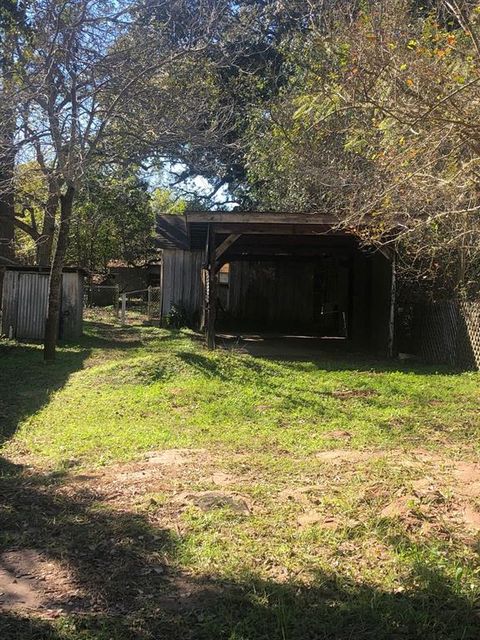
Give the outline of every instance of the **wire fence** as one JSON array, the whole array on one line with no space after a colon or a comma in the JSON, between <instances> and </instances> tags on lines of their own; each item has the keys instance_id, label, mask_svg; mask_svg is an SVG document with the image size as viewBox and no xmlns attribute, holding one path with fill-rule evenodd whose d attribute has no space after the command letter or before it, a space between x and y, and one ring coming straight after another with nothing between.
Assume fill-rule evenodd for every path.
<instances>
[{"instance_id":1,"label":"wire fence","mask_svg":"<svg viewBox=\"0 0 480 640\"><path fill-rule=\"evenodd\" d=\"M426 362L444 364L469 369L480 369L480 301L467 301L445 300L432 303L428 303L403 306L398 319L398 335L399 347L401 351L406 350L417 355Z\"/></svg>"},{"instance_id":2,"label":"wire fence","mask_svg":"<svg viewBox=\"0 0 480 640\"><path fill-rule=\"evenodd\" d=\"M122 324L127 324L130 320L145 319L153 322L161 320L161 288L152 286L142 289L131 291L120 292L118 285L94 285L85 287L84 292L84 308L97 312L101 310L105 313L110 314L119 319Z\"/></svg>"}]
</instances>

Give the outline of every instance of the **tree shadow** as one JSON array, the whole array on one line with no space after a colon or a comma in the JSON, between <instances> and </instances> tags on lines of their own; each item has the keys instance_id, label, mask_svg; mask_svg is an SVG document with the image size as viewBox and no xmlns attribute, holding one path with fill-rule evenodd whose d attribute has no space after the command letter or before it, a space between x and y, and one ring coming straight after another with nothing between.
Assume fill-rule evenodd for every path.
<instances>
[{"instance_id":1,"label":"tree shadow","mask_svg":"<svg viewBox=\"0 0 480 640\"><path fill-rule=\"evenodd\" d=\"M60 343L56 360L53 364L45 364L40 344L13 343L8 341L0 342L0 445L13 435L21 422L28 417L33 415L49 402L51 396L65 385L71 374L83 368L85 361L95 349L114 350L124 351L141 347L143 343L138 337L138 331L96 323L86 323L91 331L76 342Z\"/></svg>"},{"instance_id":2,"label":"tree shadow","mask_svg":"<svg viewBox=\"0 0 480 640\"><path fill-rule=\"evenodd\" d=\"M165 523L148 520L147 516L108 506L92 484L89 490L71 491L65 477L48 475L40 476L4 461L0 468L0 491L2 511L1 550L34 551L45 561L57 563L68 570L70 578L70 594L58 587L59 577L55 575L45 611L0 610L0 637L10 640L134 639L263 640L324 640L415 638L430 640L471 640L478 638L478 619L473 603L459 593L453 581L439 568L426 567L420 562L413 566L408 588L403 591L389 591L331 570L316 570L309 585L295 577L283 581L262 579L248 572L233 580L214 574L196 575L182 567L182 545L189 546L188 533L181 535ZM59 619L48 619L45 612L59 611Z\"/></svg>"}]
</instances>

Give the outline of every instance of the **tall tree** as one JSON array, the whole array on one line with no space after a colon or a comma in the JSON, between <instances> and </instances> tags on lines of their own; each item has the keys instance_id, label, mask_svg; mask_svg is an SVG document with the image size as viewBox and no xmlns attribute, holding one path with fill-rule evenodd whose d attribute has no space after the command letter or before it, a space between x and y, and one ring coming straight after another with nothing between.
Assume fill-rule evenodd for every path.
<instances>
[{"instance_id":1,"label":"tall tree","mask_svg":"<svg viewBox=\"0 0 480 640\"><path fill-rule=\"evenodd\" d=\"M463 294L477 290L480 259L480 210L478 174L479 150L478 134L479 72L478 3L445 1L427 9L407 0L362 3L354 16L336 14L327 37L322 28L313 24L307 41L297 38L289 48L294 72L287 87L277 98L258 110L251 129L248 163L251 181L259 202L270 208L290 207L306 211L336 214L340 225L357 228L369 242L381 244L396 238L401 249L400 264L406 275L430 284L438 292Z\"/></svg>"},{"instance_id":2,"label":"tall tree","mask_svg":"<svg viewBox=\"0 0 480 640\"><path fill-rule=\"evenodd\" d=\"M22 21L23 15L20 7L16 0L5 0L0 7L0 117L3 123L0 132L0 257L14 260L14 206L13 177L15 161L14 143L15 131L15 112L12 104L13 94L13 81L15 58L15 48L18 30Z\"/></svg>"},{"instance_id":3,"label":"tall tree","mask_svg":"<svg viewBox=\"0 0 480 640\"><path fill-rule=\"evenodd\" d=\"M111 144L114 135L126 140L130 138L125 115L135 110L147 80L162 70L165 76L172 74L177 61L204 48L206 42L213 38L217 22L214 18L222 4L211 0L195 2L195 12L188 0L180 0L155 2L156 9L163 9L158 17L145 9L145 5L116 0L32 0L29 12L31 16L30 36L24 47L17 82L17 98L21 106L17 114L17 121L21 120L18 147L25 156L36 157L39 166L44 166L52 180L55 195L59 202L59 215L57 239L51 267L44 354L46 360L54 359L59 323L61 278L69 241L72 212L75 199L91 168L113 160L127 162L132 147ZM182 31L182 37L174 39L172 33ZM162 144L162 134L155 141L157 146ZM205 18L198 23L199 10Z\"/></svg>"}]
</instances>

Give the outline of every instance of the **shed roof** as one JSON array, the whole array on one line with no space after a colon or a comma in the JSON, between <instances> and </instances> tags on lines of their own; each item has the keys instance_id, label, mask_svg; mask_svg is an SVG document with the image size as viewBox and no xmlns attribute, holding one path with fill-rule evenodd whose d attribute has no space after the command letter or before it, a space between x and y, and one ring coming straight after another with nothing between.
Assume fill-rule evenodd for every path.
<instances>
[{"instance_id":1,"label":"shed roof","mask_svg":"<svg viewBox=\"0 0 480 640\"><path fill-rule=\"evenodd\" d=\"M213 226L217 234L239 233L248 234L291 235L319 235L334 234L352 238L354 234L348 231L339 231L335 229L340 221L336 217L317 214L284 213L278 212L210 211L206 212L188 211L181 215L159 215L156 222L157 240L157 247L164 249L179 248L192 250L205 248L209 226Z\"/></svg>"},{"instance_id":2,"label":"shed roof","mask_svg":"<svg viewBox=\"0 0 480 640\"><path fill-rule=\"evenodd\" d=\"M46 267L34 265L7 265L6 267L7 271L17 271L33 273L50 273L50 267ZM62 268L64 273L79 273L83 275L88 275L88 271L81 267L67 267Z\"/></svg>"}]
</instances>

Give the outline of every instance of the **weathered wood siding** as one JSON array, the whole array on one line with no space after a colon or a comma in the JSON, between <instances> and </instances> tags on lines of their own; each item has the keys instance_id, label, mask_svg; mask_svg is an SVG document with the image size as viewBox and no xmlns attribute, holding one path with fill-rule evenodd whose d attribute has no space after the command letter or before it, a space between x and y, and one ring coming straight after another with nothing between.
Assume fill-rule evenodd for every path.
<instances>
[{"instance_id":1,"label":"weathered wood siding","mask_svg":"<svg viewBox=\"0 0 480 640\"><path fill-rule=\"evenodd\" d=\"M336 257L328 256L320 260L291 260L235 262L230 265L230 290L228 312L232 318L247 326L277 330L302 330L318 332L328 335L343 335L340 325L344 328L342 313L347 314L348 308L349 271L347 257Z\"/></svg>"},{"instance_id":2,"label":"weathered wood siding","mask_svg":"<svg viewBox=\"0 0 480 640\"><path fill-rule=\"evenodd\" d=\"M162 294L162 316L166 317L170 312L173 304L183 307L188 313L199 317L203 302L202 267L205 261L205 255L203 251L187 251L180 249L164 249L162 253L162 274L161 278Z\"/></svg>"},{"instance_id":3,"label":"weathered wood siding","mask_svg":"<svg viewBox=\"0 0 480 640\"><path fill-rule=\"evenodd\" d=\"M278 262L244 261L232 263L230 267L230 287L229 312L233 318L246 325L284 329L290 327L309 327L313 322L313 268L311 263L279 261Z\"/></svg>"},{"instance_id":4,"label":"weathered wood siding","mask_svg":"<svg viewBox=\"0 0 480 640\"><path fill-rule=\"evenodd\" d=\"M60 338L74 338L78 337L82 334L83 314L83 278L77 273L64 273L62 284L62 304L61 315Z\"/></svg>"},{"instance_id":5,"label":"weathered wood siding","mask_svg":"<svg viewBox=\"0 0 480 640\"><path fill-rule=\"evenodd\" d=\"M7 270L5 274L2 301L2 317L0 333L21 340L42 340L44 336L48 301L48 273ZM78 337L82 334L83 312L83 285L82 276L78 273L64 273L62 283L62 300L60 329L59 333L61 338L69 339Z\"/></svg>"}]
</instances>

